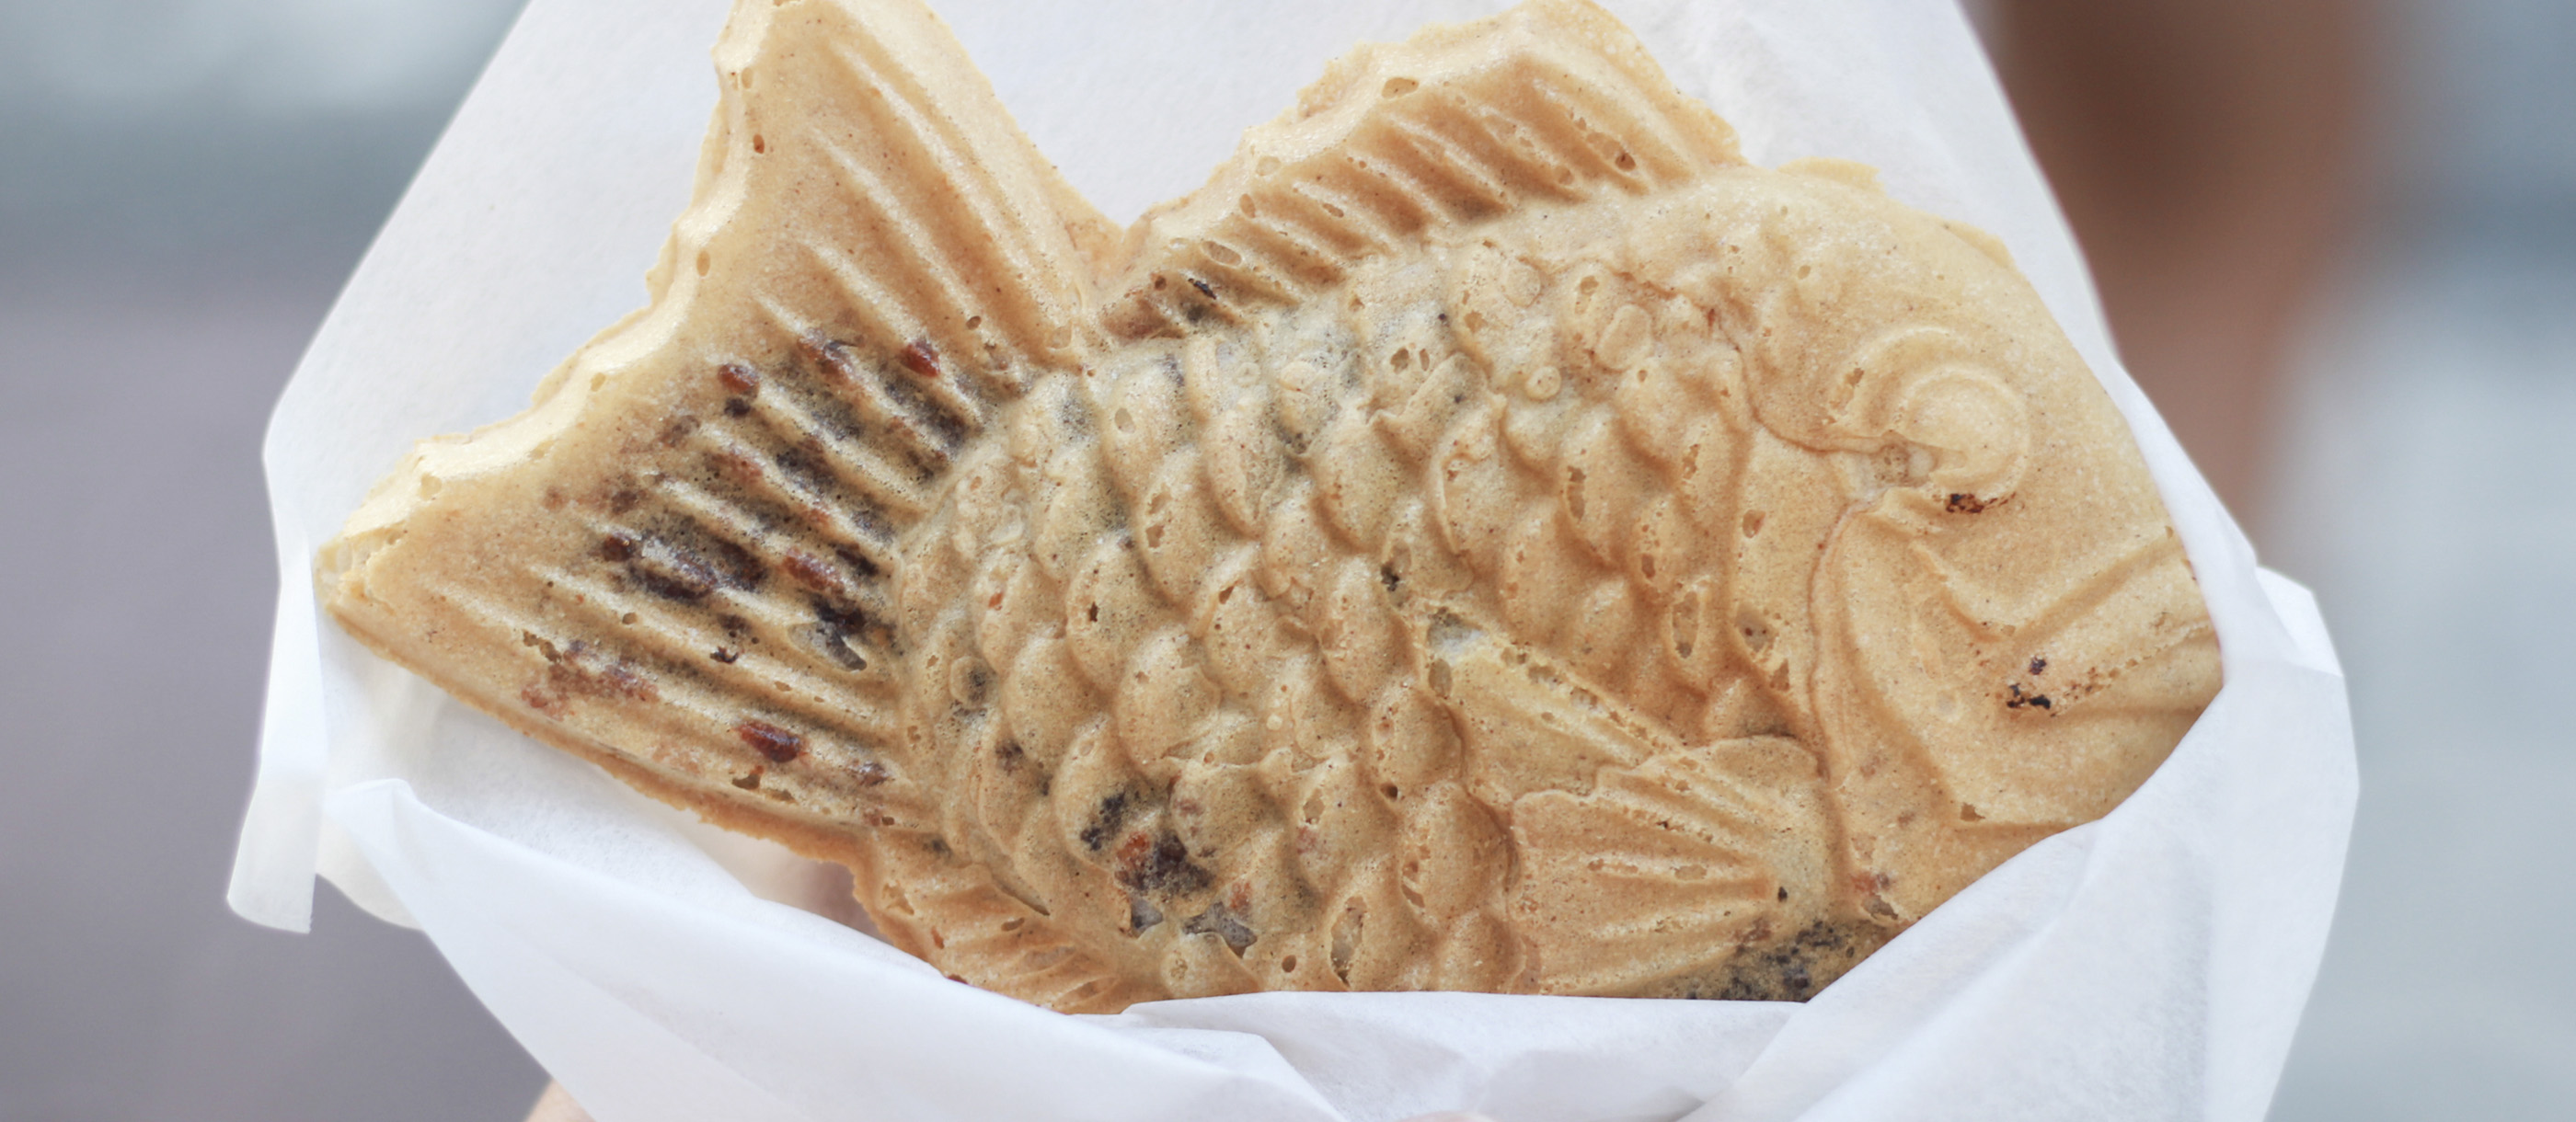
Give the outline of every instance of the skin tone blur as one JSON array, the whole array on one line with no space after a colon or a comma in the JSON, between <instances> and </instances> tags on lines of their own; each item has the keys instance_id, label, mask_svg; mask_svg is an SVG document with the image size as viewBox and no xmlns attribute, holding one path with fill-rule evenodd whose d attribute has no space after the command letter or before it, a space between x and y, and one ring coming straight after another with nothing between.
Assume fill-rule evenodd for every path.
<instances>
[{"instance_id":1,"label":"skin tone blur","mask_svg":"<svg viewBox=\"0 0 2576 1122\"><path fill-rule=\"evenodd\" d=\"M2009 96L2091 263L2123 359L2240 522L2259 527L2283 365L2311 298L2341 263L2346 239L2365 197L2359 136L2370 60L2367 12L2359 0L1992 0L1980 21ZM549 1085L527 1122L589 1122L589 1116L557 1085Z\"/></svg>"},{"instance_id":2,"label":"skin tone blur","mask_svg":"<svg viewBox=\"0 0 2576 1122\"><path fill-rule=\"evenodd\" d=\"M2029 138L2088 256L2126 365L2240 521L2257 529L2276 425L2280 373L2311 298L2342 263L2347 236L2365 198L2360 137L2372 63L2368 7L2359 0L1992 0L1985 25L1998 68Z\"/></svg>"}]
</instances>

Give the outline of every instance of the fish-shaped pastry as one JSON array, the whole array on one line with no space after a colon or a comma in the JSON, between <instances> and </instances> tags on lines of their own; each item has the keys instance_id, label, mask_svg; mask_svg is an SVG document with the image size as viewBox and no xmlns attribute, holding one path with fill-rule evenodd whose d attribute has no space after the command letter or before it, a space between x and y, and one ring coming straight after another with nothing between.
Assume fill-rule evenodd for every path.
<instances>
[{"instance_id":1,"label":"fish-shaped pastry","mask_svg":"<svg viewBox=\"0 0 2576 1122\"><path fill-rule=\"evenodd\" d=\"M2161 762L2217 689L2217 651L2196 585L2126 425L1994 238L1892 202L1858 164L1747 165L1720 119L1679 95L1626 29L1584 0L1549 0L1348 55L1192 194L1116 231L1027 142L944 26L914 0L743 0L715 51L722 96L692 201L648 280L652 299L549 375L529 412L466 437L425 442L322 553L327 609L366 644L530 734L719 823L846 865L884 937L959 979L1065 1011L1261 989L1406 990L1802 999L2012 853L2113 808Z\"/></svg>"}]
</instances>

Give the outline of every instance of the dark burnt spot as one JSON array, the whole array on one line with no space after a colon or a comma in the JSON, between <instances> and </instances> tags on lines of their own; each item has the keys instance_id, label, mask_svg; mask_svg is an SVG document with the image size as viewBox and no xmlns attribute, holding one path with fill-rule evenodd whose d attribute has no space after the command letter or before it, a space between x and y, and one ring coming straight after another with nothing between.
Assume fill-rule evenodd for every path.
<instances>
[{"instance_id":1,"label":"dark burnt spot","mask_svg":"<svg viewBox=\"0 0 2576 1122\"><path fill-rule=\"evenodd\" d=\"M1150 901L1142 897L1130 894L1129 934L1138 935L1164 921L1163 913Z\"/></svg>"},{"instance_id":2,"label":"dark burnt spot","mask_svg":"<svg viewBox=\"0 0 2576 1122\"><path fill-rule=\"evenodd\" d=\"M1197 892L1207 887L1212 879L1207 870L1191 861L1185 844L1174 834L1166 830L1153 836L1141 831L1130 834L1118 848L1116 880L1131 891L1163 897Z\"/></svg>"},{"instance_id":3,"label":"dark burnt spot","mask_svg":"<svg viewBox=\"0 0 2576 1122\"><path fill-rule=\"evenodd\" d=\"M599 672L598 676L609 688L622 696L641 701L658 701L658 688L648 679L633 669L630 664L622 660L609 665Z\"/></svg>"},{"instance_id":4,"label":"dark burnt spot","mask_svg":"<svg viewBox=\"0 0 2576 1122\"><path fill-rule=\"evenodd\" d=\"M709 657L722 664L731 665L735 664L741 656L741 651L720 647L711 650Z\"/></svg>"},{"instance_id":5,"label":"dark burnt spot","mask_svg":"<svg viewBox=\"0 0 2576 1122\"><path fill-rule=\"evenodd\" d=\"M2053 703L2048 696L2027 691L2017 683L2008 685L2009 695L2005 704L2010 709L2036 708L2053 713Z\"/></svg>"},{"instance_id":6,"label":"dark burnt spot","mask_svg":"<svg viewBox=\"0 0 2576 1122\"><path fill-rule=\"evenodd\" d=\"M696 548L713 564L719 581L728 587L740 590L756 589L766 576L766 565L753 551L723 538L704 535Z\"/></svg>"},{"instance_id":7,"label":"dark burnt spot","mask_svg":"<svg viewBox=\"0 0 2576 1122\"><path fill-rule=\"evenodd\" d=\"M1952 493L1947 496L1946 510L1952 513L1974 514L1983 512L1989 504L1975 495L1966 493Z\"/></svg>"},{"instance_id":8,"label":"dark burnt spot","mask_svg":"<svg viewBox=\"0 0 2576 1122\"><path fill-rule=\"evenodd\" d=\"M749 773L731 780L732 785L740 789L748 791L756 791L760 789L765 769L761 766L755 766Z\"/></svg>"},{"instance_id":9,"label":"dark burnt spot","mask_svg":"<svg viewBox=\"0 0 2576 1122\"><path fill-rule=\"evenodd\" d=\"M847 380L852 376L852 363L849 357L847 344L832 339L817 332L809 332L798 339L796 346L799 354L821 372L836 379Z\"/></svg>"},{"instance_id":10,"label":"dark burnt spot","mask_svg":"<svg viewBox=\"0 0 2576 1122\"><path fill-rule=\"evenodd\" d=\"M881 576L882 572L877 563L864 554L846 547L836 547L835 554L841 562L858 575L861 580L872 581Z\"/></svg>"},{"instance_id":11,"label":"dark burnt spot","mask_svg":"<svg viewBox=\"0 0 2576 1122\"><path fill-rule=\"evenodd\" d=\"M927 339L914 339L900 352L899 361L904 368L919 376L926 378L939 378L942 373L939 354L934 345Z\"/></svg>"},{"instance_id":12,"label":"dark burnt spot","mask_svg":"<svg viewBox=\"0 0 2576 1122\"><path fill-rule=\"evenodd\" d=\"M664 599L685 602L700 601L715 590L718 581L714 570L694 552L659 542L649 542L628 558L630 575L646 592Z\"/></svg>"},{"instance_id":13,"label":"dark burnt spot","mask_svg":"<svg viewBox=\"0 0 2576 1122\"><path fill-rule=\"evenodd\" d=\"M628 576L643 590L660 598L692 603L703 599L720 587L744 590L756 589L766 573L760 558L735 543L708 533L695 524L683 521L635 537L625 549Z\"/></svg>"},{"instance_id":14,"label":"dark burnt spot","mask_svg":"<svg viewBox=\"0 0 2576 1122\"><path fill-rule=\"evenodd\" d=\"M870 617L864 608L816 596L810 602L816 621L806 629L815 646L845 669L855 671L867 669L868 664L861 647L890 651L893 637L889 626Z\"/></svg>"},{"instance_id":15,"label":"dark burnt spot","mask_svg":"<svg viewBox=\"0 0 2576 1122\"><path fill-rule=\"evenodd\" d=\"M933 836L925 840L924 845L925 850L937 857L945 859L952 855L952 851L945 839L937 836Z\"/></svg>"},{"instance_id":16,"label":"dark burnt spot","mask_svg":"<svg viewBox=\"0 0 2576 1122\"><path fill-rule=\"evenodd\" d=\"M997 744L994 751L997 764L1006 774L1016 772L1026 758L1026 750L1018 741L1010 739L1006 739Z\"/></svg>"},{"instance_id":17,"label":"dark burnt spot","mask_svg":"<svg viewBox=\"0 0 2576 1122\"><path fill-rule=\"evenodd\" d=\"M635 537L621 531L608 533L603 539L598 550L598 555L601 559L612 562L623 562L632 558L638 543Z\"/></svg>"},{"instance_id":18,"label":"dark burnt spot","mask_svg":"<svg viewBox=\"0 0 2576 1122\"><path fill-rule=\"evenodd\" d=\"M2035 655L2028 664L2028 672L2035 677L2045 672L2048 665L2047 659Z\"/></svg>"},{"instance_id":19,"label":"dark burnt spot","mask_svg":"<svg viewBox=\"0 0 2576 1122\"><path fill-rule=\"evenodd\" d=\"M805 751L804 739L801 735L761 720L749 719L734 726L736 736L774 764L784 764L799 758Z\"/></svg>"},{"instance_id":20,"label":"dark burnt spot","mask_svg":"<svg viewBox=\"0 0 2576 1122\"><path fill-rule=\"evenodd\" d=\"M727 447L710 451L705 458L707 468L706 475L709 479L737 484L758 484L765 478L759 460L740 447Z\"/></svg>"},{"instance_id":21,"label":"dark burnt spot","mask_svg":"<svg viewBox=\"0 0 2576 1122\"><path fill-rule=\"evenodd\" d=\"M696 415L683 413L673 417L658 437L658 443L665 448L677 447L699 428L700 422Z\"/></svg>"},{"instance_id":22,"label":"dark burnt spot","mask_svg":"<svg viewBox=\"0 0 2576 1122\"><path fill-rule=\"evenodd\" d=\"M749 415L752 411L752 407L748 399L738 397L727 399L723 410L728 417L739 418Z\"/></svg>"},{"instance_id":23,"label":"dark burnt spot","mask_svg":"<svg viewBox=\"0 0 2576 1122\"><path fill-rule=\"evenodd\" d=\"M616 697L639 702L658 702L659 687L631 661L617 657L586 641L574 640L560 647L531 633L523 633L523 643L537 648L549 665L521 690L521 700L542 714L559 719L569 711L572 701L581 698Z\"/></svg>"},{"instance_id":24,"label":"dark burnt spot","mask_svg":"<svg viewBox=\"0 0 2576 1122\"><path fill-rule=\"evenodd\" d=\"M1101 851L1122 825L1130 803L1130 795L1124 790L1107 795L1096 810L1092 821L1080 834L1080 839L1087 848L1095 853Z\"/></svg>"},{"instance_id":25,"label":"dark burnt spot","mask_svg":"<svg viewBox=\"0 0 2576 1122\"><path fill-rule=\"evenodd\" d=\"M729 638L741 639L750 629L749 621L738 615L727 613L718 617L718 624Z\"/></svg>"},{"instance_id":26,"label":"dark burnt spot","mask_svg":"<svg viewBox=\"0 0 2576 1122\"><path fill-rule=\"evenodd\" d=\"M1692 987L1684 996L1728 1000L1773 1000L1804 1001L1889 937L1888 932L1819 920L1787 939L1764 943L1770 934L1767 927L1758 927L1731 965L1731 973L1721 987Z\"/></svg>"},{"instance_id":27,"label":"dark burnt spot","mask_svg":"<svg viewBox=\"0 0 2576 1122\"><path fill-rule=\"evenodd\" d=\"M1204 297L1211 300L1216 298L1215 290L1208 282L1195 276L1187 277L1192 286Z\"/></svg>"},{"instance_id":28,"label":"dark burnt spot","mask_svg":"<svg viewBox=\"0 0 2576 1122\"><path fill-rule=\"evenodd\" d=\"M761 385L761 377L757 371L742 363L726 363L717 370L718 381L732 394L748 396L757 393Z\"/></svg>"},{"instance_id":29,"label":"dark burnt spot","mask_svg":"<svg viewBox=\"0 0 2576 1122\"><path fill-rule=\"evenodd\" d=\"M633 486L623 486L613 490L604 503L610 513L622 515L632 510L643 502L645 497L641 490Z\"/></svg>"},{"instance_id":30,"label":"dark burnt spot","mask_svg":"<svg viewBox=\"0 0 2576 1122\"><path fill-rule=\"evenodd\" d=\"M847 501L840 493L841 489L827 463L828 454L818 440L809 438L778 450L772 458L777 467L810 494L826 497L835 505L845 505Z\"/></svg>"},{"instance_id":31,"label":"dark burnt spot","mask_svg":"<svg viewBox=\"0 0 2576 1122\"><path fill-rule=\"evenodd\" d=\"M1257 939L1257 934L1234 909L1230 908L1226 902L1220 901L1212 904L1202 912L1183 921L1182 930L1188 934L1212 934L1222 940L1229 950L1238 957Z\"/></svg>"},{"instance_id":32,"label":"dark burnt spot","mask_svg":"<svg viewBox=\"0 0 2576 1122\"><path fill-rule=\"evenodd\" d=\"M854 503L843 511L853 524L871 541L890 544L895 536L895 529L882 512L865 503ZM862 570L862 576L874 576L880 569L870 562Z\"/></svg>"},{"instance_id":33,"label":"dark burnt spot","mask_svg":"<svg viewBox=\"0 0 2576 1122\"><path fill-rule=\"evenodd\" d=\"M1381 565L1379 576L1384 587L1390 592L1398 591L1401 581L1401 577L1391 563Z\"/></svg>"},{"instance_id":34,"label":"dark burnt spot","mask_svg":"<svg viewBox=\"0 0 2576 1122\"><path fill-rule=\"evenodd\" d=\"M844 583L839 572L828 563L800 550L788 549L781 560L780 567L799 583L816 592L839 593L846 591Z\"/></svg>"},{"instance_id":35,"label":"dark burnt spot","mask_svg":"<svg viewBox=\"0 0 2576 1122\"><path fill-rule=\"evenodd\" d=\"M522 702L535 711L552 719L560 719L568 710L568 701L563 695L546 690L541 679L522 688L520 695Z\"/></svg>"}]
</instances>

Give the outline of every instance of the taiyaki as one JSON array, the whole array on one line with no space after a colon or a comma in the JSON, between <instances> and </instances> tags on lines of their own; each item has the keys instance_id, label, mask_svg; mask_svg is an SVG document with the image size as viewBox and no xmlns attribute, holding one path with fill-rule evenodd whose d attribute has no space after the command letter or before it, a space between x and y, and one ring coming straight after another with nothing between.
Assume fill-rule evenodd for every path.
<instances>
[{"instance_id":1,"label":"taiyaki","mask_svg":"<svg viewBox=\"0 0 2576 1122\"><path fill-rule=\"evenodd\" d=\"M714 53L722 94L691 202L648 278L650 301L549 374L525 415L417 449L320 556L328 611L366 644L531 735L719 823L846 865L883 936L957 979L1063 1011L1276 988L1803 999L2012 853L2110 810L2157 768L2218 687L2217 649L2196 584L2126 425L1995 238L1893 202L1860 164L1749 165L1714 112L1681 96L1626 28L1584 0L1547 0L1349 54L1189 195L1116 230L1032 147L941 21L913 0L742 0Z\"/></svg>"}]
</instances>

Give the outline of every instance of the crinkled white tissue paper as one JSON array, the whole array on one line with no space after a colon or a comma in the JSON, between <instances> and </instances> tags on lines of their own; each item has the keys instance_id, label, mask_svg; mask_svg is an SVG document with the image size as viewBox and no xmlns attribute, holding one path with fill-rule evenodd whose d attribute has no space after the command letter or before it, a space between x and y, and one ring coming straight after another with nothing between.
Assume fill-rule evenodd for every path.
<instances>
[{"instance_id":1,"label":"crinkled white tissue paper","mask_svg":"<svg viewBox=\"0 0 2576 1122\"><path fill-rule=\"evenodd\" d=\"M457 703L321 623L312 592L312 552L414 441L516 413L546 370L644 298L641 278L683 208L716 90L709 53L725 18L725 0L533 0L339 300L280 402L265 447L282 580L258 781L241 840L231 900L250 919L301 930L318 871L379 916L420 926L499 1019L601 1122L802 1119L1062 1119L1393 1120L1462 1109L1505 1121L2258 1118L2264 1114L2319 961L2339 881L2357 781L2342 677L2310 596L2256 565L2251 548L2117 362L2083 265L1965 19L1948 0L1610 0L1684 89L1716 107L1760 164L1822 154L1875 164L1897 198L2000 235L2130 420L2182 534L2222 641L2225 688L2157 774L2108 818L2046 840L1975 884L1806 1004L1416 994L1270 994L1150 1003L1116 1016L1064 1016L957 984L853 929L773 900L798 867L722 837ZM1347 46L1501 9L1491 0L1317 0L1283 5L947 0L936 3L1038 145L1115 219L1187 190Z\"/></svg>"}]
</instances>

